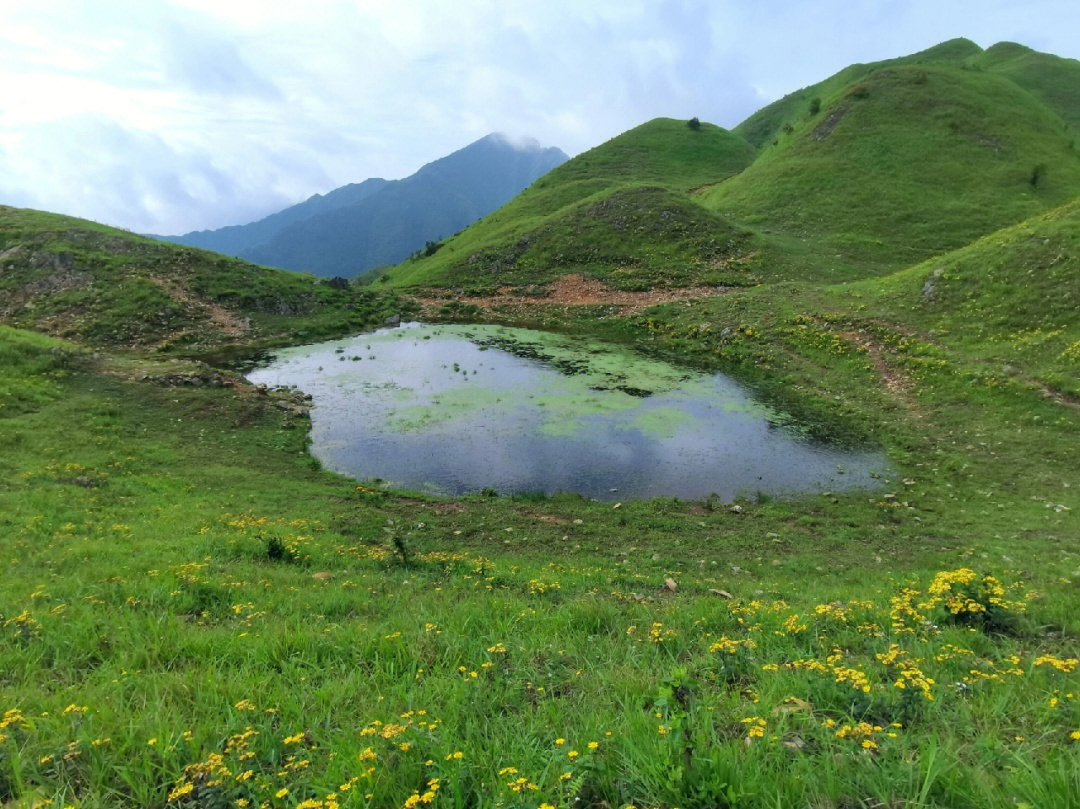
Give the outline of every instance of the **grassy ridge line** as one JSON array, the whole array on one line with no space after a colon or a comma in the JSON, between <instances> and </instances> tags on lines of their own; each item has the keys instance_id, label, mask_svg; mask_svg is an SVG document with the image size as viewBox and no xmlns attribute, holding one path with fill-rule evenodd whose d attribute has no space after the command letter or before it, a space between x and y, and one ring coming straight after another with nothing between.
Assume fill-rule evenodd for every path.
<instances>
[{"instance_id":1,"label":"grassy ridge line","mask_svg":"<svg viewBox=\"0 0 1080 809\"><path fill-rule=\"evenodd\" d=\"M775 234L783 236L760 253L764 264L780 259L780 271L758 270L766 277L798 277L823 281L839 281L892 272L970 242L986 234L1067 202L1080 192L1080 156L1076 134L1049 106L1003 74L943 63L902 64L870 72L822 97L820 112L792 117L774 142L765 146L751 167L709 193L702 201L728 220L763 233L766 242ZM807 246L801 271L784 257L793 239Z\"/></svg>"},{"instance_id":2,"label":"grassy ridge line","mask_svg":"<svg viewBox=\"0 0 1080 809\"><path fill-rule=\"evenodd\" d=\"M1075 133L1080 127L1080 61L1037 52L1017 43L1004 42L991 47L981 54L970 59L969 63L1007 76L1013 81L1041 99L1068 123Z\"/></svg>"},{"instance_id":3,"label":"grassy ridge line","mask_svg":"<svg viewBox=\"0 0 1080 809\"><path fill-rule=\"evenodd\" d=\"M849 66L823 81L791 93L759 110L735 127L734 131L760 150L779 137L785 124L810 115L811 106L815 98L819 101L836 96L853 83L878 70L892 66L928 63L959 63L983 53L979 46L970 40L959 38L942 43L924 51L894 59Z\"/></svg>"},{"instance_id":4,"label":"grassy ridge line","mask_svg":"<svg viewBox=\"0 0 1080 809\"><path fill-rule=\"evenodd\" d=\"M204 251L162 243L87 221L41 212L0 206L0 319L12 325L35 328L90 345L109 346L138 346L169 354L199 354L229 346L255 346L319 340L368 328L402 308L395 296L351 287L336 288L317 278L259 266Z\"/></svg>"}]
</instances>

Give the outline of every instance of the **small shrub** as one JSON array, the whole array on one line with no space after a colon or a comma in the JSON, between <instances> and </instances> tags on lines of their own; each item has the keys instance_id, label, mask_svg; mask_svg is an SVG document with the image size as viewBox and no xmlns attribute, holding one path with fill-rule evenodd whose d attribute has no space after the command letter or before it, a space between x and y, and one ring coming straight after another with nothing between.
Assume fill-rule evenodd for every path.
<instances>
[{"instance_id":1,"label":"small shrub","mask_svg":"<svg viewBox=\"0 0 1080 809\"><path fill-rule=\"evenodd\" d=\"M1038 164L1033 169L1029 180L1030 184L1033 188L1037 188L1044 176L1047 168L1045 164Z\"/></svg>"},{"instance_id":2,"label":"small shrub","mask_svg":"<svg viewBox=\"0 0 1080 809\"><path fill-rule=\"evenodd\" d=\"M790 134L794 132L794 127L789 123L785 123L782 128L785 134Z\"/></svg>"},{"instance_id":3,"label":"small shrub","mask_svg":"<svg viewBox=\"0 0 1080 809\"><path fill-rule=\"evenodd\" d=\"M811 99L809 107L809 113L812 117L816 115L820 112L821 106L821 100L818 96Z\"/></svg>"},{"instance_id":4,"label":"small shrub","mask_svg":"<svg viewBox=\"0 0 1080 809\"><path fill-rule=\"evenodd\" d=\"M269 560L275 562L289 562L293 561L294 557L292 550L285 545L278 537L269 537L267 541L267 546L266 555Z\"/></svg>"},{"instance_id":5,"label":"small shrub","mask_svg":"<svg viewBox=\"0 0 1080 809\"><path fill-rule=\"evenodd\" d=\"M424 256L429 257L435 254L443 246L441 242L431 241L427 241L424 250Z\"/></svg>"},{"instance_id":6,"label":"small shrub","mask_svg":"<svg viewBox=\"0 0 1080 809\"><path fill-rule=\"evenodd\" d=\"M692 130L699 130L701 127L701 123L697 117L693 117L687 122L687 126Z\"/></svg>"},{"instance_id":7,"label":"small shrub","mask_svg":"<svg viewBox=\"0 0 1080 809\"><path fill-rule=\"evenodd\" d=\"M404 537L395 533L392 537L392 545L395 553L400 563L404 567L410 567L410 551Z\"/></svg>"}]
</instances>

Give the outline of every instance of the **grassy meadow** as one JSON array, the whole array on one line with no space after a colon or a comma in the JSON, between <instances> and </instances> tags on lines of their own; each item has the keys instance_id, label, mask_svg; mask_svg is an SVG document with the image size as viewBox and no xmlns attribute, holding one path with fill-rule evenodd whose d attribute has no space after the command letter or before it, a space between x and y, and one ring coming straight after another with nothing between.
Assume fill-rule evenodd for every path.
<instances>
[{"instance_id":1,"label":"grassy meadow","mask_svg":"<svg viewBox=\"0 0 1080 809\"><path fill-rule=\"evenodd\" d=\"M881 436L898 471L881 492L691 504L669 499L608 505L569 496L444 500L379 491L319 470L305 451L305 419L252 390L174 385L156 375L160 359L87 350L21 330L3 329L0 519L11 571L0 585L1 787L6 805L223 807L608 806L1070 806L1080 786L1076 511L1080 481L1068 444L1080 421L1076 411L1017 384L985 385L972 397L966 365L930 365L916 383L918 415L881 406L882 391L858 351L833 352L818 331L800 335L802 362L790 365L787 331L766 332L753 348L813 403L840 380L863 392L844 399L846 418ZM889 361L919 362L898 348Z\"/></svg>"},{"instance_id":2,"label":"grassy meadow","mask_svg":"<svg viewBox=\"0 0 1080 809\"><path fill-rule=\"evenodd\" d=\"M0 207L0 537L7 565L0 581L0 806L4 809L487 809L596 809L1078 807L1080 801L1080 212L1070 77L1076 64L1008 45L982 50L961 40L896 62L857 66L765 109L733 132L663 118L563 164L503 209L368 286L327 283L44 213ZM307 452L309 419L297 395L251 387L230 368L266 349L353 334L419 311L429 290L517 290L488 308L452 301L429 313L434 319L495 322L592 335L683 366L729 373L822 440L882 449L894 469L877 490L794 497L599 502L568 494L439 498L348 479L323 470ZM534 294L570 272L624 291L725 284L724 294L645 307L555 305ZM912 161L914 133L966 172ZM929 194L928 175L961 185Z\"/></svg>"}]
</instances>

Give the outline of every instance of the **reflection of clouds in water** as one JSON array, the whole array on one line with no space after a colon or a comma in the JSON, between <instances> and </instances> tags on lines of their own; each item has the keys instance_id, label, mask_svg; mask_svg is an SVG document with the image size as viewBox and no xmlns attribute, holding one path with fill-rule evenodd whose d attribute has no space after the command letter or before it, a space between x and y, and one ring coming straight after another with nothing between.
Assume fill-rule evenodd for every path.
<instances>
[{"instance_id":1,"label":"reflection of clouds in water","mask_svg":"<svg viewBox=\"0 0 1080 809\"><path fill-rule=\"evenodd\" d=\"M314 395L312 449L328 467L361 478L377 477L406 486L460 493L490 486L503 491L573 491L592 497L629 496L675 495L685 497L832 488L874 485L869 473L882 467L881 459L870 453L848 453L814 444L770 422L772 415L729 378L694 375L681 387L640 400L615 391L592 391L584 378L564 376L542 364L495 349L484 350L444 329L430 340L417 339L418 328L394 338L363 336L351 341L286 353L280 362L251 374L252 380L269 384L291 383ZM362 352L365 360L340 362L334 348L341 344L346 357ZM452 371L454 363L476 375ZM418 406L434 401L445 402L432 408ZM849 472L838 477L838 464Z\"/></svg>"}]
</instances>

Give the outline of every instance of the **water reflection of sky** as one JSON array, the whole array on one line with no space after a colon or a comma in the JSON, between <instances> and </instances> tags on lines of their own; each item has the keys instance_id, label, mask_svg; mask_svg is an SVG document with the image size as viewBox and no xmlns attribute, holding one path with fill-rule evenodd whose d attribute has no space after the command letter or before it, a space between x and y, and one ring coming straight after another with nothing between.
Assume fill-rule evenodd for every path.
<instances>
[{"instance_id":1,"label":"water reflection of sky","mask_svg":"<svg viewBox=\"0 0 1080 809\"><path fill-rule=\"evenodd\" d=\"M872 486L885 465L879 454L843 451L806 440L793 430L777 426L775 415L753 401L743 388L723 376L692 374L619 350L578 352L609 373L563 374L541 362L469 340L506 332L493 327L413 326L340 341L286 350L249 376L256 383L294 386L312 395L312 451L329 468L362 479L379 478L402 486L456 494L490 487L503 492L570 491L599 498L665 496L700 499L714 492L727 500L738 494L795 492ZM613 388L618 384L657 391L642 399ZM548 352L552 337L541 335ZM557 351L574 351L572 342Z\"/></svg>"}]
</instances>

